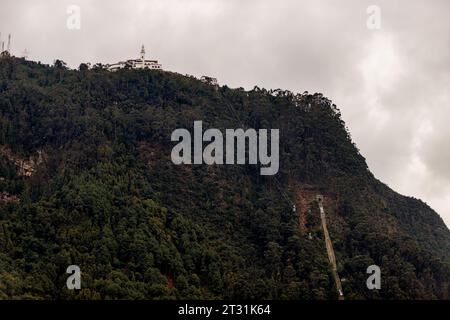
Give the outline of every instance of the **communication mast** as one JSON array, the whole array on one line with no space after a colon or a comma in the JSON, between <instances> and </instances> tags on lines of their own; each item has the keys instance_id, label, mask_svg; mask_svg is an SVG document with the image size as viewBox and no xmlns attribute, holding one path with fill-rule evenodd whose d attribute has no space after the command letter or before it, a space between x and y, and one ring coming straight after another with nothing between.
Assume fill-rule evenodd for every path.
<instances>
[{"instance_id":1,"label":"communication mast","mask_svg":"<svg viewBox=\"0 0 450 320\"><path fill-rule=\"evenodd\" d=\"M7 51L10 52L11 38L11 34L9 34L8 37L8 42Z\"/></svg>"},{"instance_id":2,"label":"communication mast","mask_svg":"<svg viewBox=\"0 0 450 320\"><path fill-rule=\"evenodd\" d=\"M27 50L27 49L26 47L22 53L22 57L26 60L27 60L30 52Z\"/></svg>"}]
</instances>

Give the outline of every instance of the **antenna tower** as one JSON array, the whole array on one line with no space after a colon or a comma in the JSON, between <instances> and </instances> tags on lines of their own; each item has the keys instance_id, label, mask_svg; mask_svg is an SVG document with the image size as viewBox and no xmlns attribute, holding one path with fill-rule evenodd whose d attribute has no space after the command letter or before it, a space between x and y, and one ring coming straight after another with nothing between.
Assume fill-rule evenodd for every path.
<instances>
[{"instance_id":1,"label":"antenna tower","mask_svg":"<svg viewBox=\"0 0 450 320\"><path fill-rule=\"evenodd\" d=\"M22 53L22 55L25 60L28 59L29 53L30 53L27 49L26 47Z\"/></svg>"}]
</instances>

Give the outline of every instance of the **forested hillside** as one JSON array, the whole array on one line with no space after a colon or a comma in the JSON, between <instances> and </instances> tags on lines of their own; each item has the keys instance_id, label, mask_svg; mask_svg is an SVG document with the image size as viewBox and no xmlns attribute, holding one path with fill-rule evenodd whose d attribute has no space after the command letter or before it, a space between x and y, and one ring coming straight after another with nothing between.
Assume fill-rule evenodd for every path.
<instances>
[{"instance_id":1,"label":"forested hillside","mask_svg":"<svg viewBox=\"0 0 450 320\"><path fill-rule=\"evenodd\" d=\"M250 91L211 86L191 77L169 72L145 70L122 70L112 74L98 64L91 69L82 64L79 70L68 70L60 60L50 66L5 56L0 59L0 263L0 299L253 299L338 299L328 261L315 194L323 194L328 223L346 299L448 299L450 275L450 232L438 214L420 200L401 196L373 177L347 131L336 106L320 94L296 94L280 90L270 91L256 87ZM205 128L280 129L280 172L275 176L261 176L257 165L174 165L171 161L171 132L177 128L192 128L195 120L202 120ZM69 291L66 287L68 265L79 265L82 271L82 290ZM368 290L366 268L373 263L381 267L382 290Z\"/></svg>"}]
</instances>

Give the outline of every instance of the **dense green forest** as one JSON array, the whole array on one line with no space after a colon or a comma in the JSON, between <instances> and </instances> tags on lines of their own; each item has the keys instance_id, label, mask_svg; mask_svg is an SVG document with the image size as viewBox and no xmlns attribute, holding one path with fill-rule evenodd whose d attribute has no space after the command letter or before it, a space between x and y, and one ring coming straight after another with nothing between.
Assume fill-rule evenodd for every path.
<instances>
[{"instance_id":1,"label":"dense green forest","mask_svg":"<svg viewBox=\"0 0 450 320\"><path fill-rule=\"evenodd\" d=\"M89 69L84 63L78 70L69 70L61 60L50 66L5 56L0 61L0 299L334 299L338 297L327 256L315 194L323 194L345 299L449 299L450 264L450 232L438 215L422 201L397 194L372 175L345 127L338 108L322 95L255 88L250 91L211 86L189 76L152 70L121 70L112 74L99 64ZM275 176L261 176L257 165L174 165L170 160L172 131L177 128L191 128L195 120L202 120L205 128L278 128L280 132L280 172ZM68 290L66 267L77 264L82 270L82 290ZM368 290L366 268L373 264L381 267L381 290Z\"/></svg>"}]
</instances>

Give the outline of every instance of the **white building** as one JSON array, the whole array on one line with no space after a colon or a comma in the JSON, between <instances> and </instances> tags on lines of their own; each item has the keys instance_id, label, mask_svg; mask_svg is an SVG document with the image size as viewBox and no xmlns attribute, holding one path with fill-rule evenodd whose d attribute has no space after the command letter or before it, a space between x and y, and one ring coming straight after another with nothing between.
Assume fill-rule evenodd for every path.
<instances>
[{"instance_id":1,"label":"white building","mask_svg":"<svg viewBox=\"0 0 450 320\"><path fill-rule=\"evenodd\" d=\"M201 81L207 84L214 85L212 86L216 86L218 85L218 81L217 78L215 78L207 76L202 76L201 79Z\"/></svg>"},{"instance_id":2,"label":"white building","mask_svg":"<svg viewBox=\"0 0 450 320\"><path fill-rule=\"evenodd\" d=\"M145 49L143 45L140 54L140 59L133 59L125 61L123 61L113 64L109 64L107 67L109 71L116 71L120 69L126 68L137 69L147 69L162 70L162 65L156 60L146 60L145 57Z\"/></svg>"}]
</instances>

